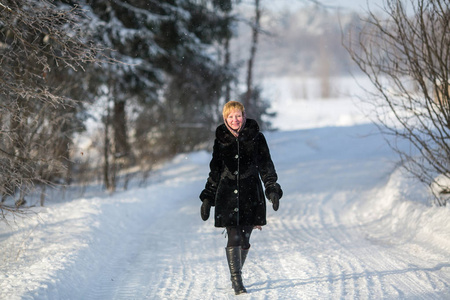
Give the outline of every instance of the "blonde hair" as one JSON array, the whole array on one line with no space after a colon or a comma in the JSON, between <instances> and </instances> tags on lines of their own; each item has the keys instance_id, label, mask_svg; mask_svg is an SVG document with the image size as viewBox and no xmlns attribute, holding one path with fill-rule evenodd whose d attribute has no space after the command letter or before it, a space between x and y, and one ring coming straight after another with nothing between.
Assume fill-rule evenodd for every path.
<instances>
[{"instance_id":1,"label":"blonde hair","mask_svg":"<svg viewBox=\"0 0 450 300\"><path fill-rule=\"evenodd\" d=\"M234 110L240 110L244 116L245 112L245 110L244 106L240 102L234 101L230 101L226 103L223 108L223 112L222 112L224 120L226 120L229 114Z\"/></svg>"}]
</instances>

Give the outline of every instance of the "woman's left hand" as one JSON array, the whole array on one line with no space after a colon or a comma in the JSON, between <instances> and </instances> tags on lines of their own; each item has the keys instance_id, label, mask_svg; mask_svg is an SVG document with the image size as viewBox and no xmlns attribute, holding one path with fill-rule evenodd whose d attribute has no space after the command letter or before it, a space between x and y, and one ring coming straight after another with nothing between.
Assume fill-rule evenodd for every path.
<instances>
[{"instance_id":1,"label":"woman's left hand","mask_svg":"<svg viewBox=\"0 0 450 300\"><path fill-rule=\"evenodd\" d=\"M257 229L261 231L262 230L262 226L257 225L253 227L253 229Z\"/></svg>"},{"instance_id":2,"label":"woman's left hand","mask_svg":"<svg viewBox=\"0 0 450 300\"><path fill-rule=\"evenodd\" d=\"M279 198L280 198L278 194L274 193L273 193L269 195L269 200L272 202L274 211L277 211L279 207Z\"/></svg>"}]
</instances>

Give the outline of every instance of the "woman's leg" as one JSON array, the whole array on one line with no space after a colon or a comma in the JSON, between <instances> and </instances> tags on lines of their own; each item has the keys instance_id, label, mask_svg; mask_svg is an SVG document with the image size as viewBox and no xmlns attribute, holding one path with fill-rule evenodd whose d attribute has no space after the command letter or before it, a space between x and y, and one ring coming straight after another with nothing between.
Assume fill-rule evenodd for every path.
<instances>
[{"instance_id":1,"label":"woman's leg","mask_svg":"<svg viewBox=\"0 0 450 300\"><path fill-rule=\"evenodd\" d=\"M253 226L246 226L242 228L241 250L241 271L243 267L249 251L251 245L250 244L250 238L253 228Z\"/></svg>"},{"instance_id":2,"label":"woman's leg","mask_svg":"<svg viewBox=\"0 0 450 300\"><path fill-rule=\"evenodd\" d=\"M250 247L250 237L252 233L253 230L253 226L243 226L241 230L241 245L242 249L249 249Z\"/></svg>"},{"instance_id":3,"label":"woman's leg","mask_svg":"<svg viewBox=\"0 0 450 300\"><path fill-rule=\"evenodd\" d=\"M242 268L242 246L243 240L247 235L249 238L249 235L244 234L244 231L242 227L227 227L228 242L227 243L226 252L228 264L230 270L232 286L234 290L236 295L247 292L242 282L241 270Z\"/></svg>"},{"instance_id":4,"label":"woman's leg","mask_svg":"<svg viewBox=\"0 0 450 300\"><path fill-rule=\"evenodd\" d=\"M241 246L241 238L240 227L226 227L228 239L227 246L228 247L236 247Z\"/></svg>"},{"instance_id":5,"label":"woman's leg","mask_svg":"<svg viewBox=\"0 0 450 300\"><path fill-rule=\"evenodd\" d=\"M249 249L250 247L250 238L253 228L253 226L238 226L236 227L228 227L226 228L228 237L227 247L236 247L241 246L243 250L244 249Z\"/></svg>"}]
</instances>

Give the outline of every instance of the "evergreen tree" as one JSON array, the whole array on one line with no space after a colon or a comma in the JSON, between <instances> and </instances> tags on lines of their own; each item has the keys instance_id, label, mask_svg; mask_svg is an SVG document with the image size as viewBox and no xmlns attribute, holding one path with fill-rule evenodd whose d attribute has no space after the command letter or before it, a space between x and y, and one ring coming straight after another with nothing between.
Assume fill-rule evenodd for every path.
<instances>
[{"instance_id":1,"label":"evergreen tree","mask_svg":"<svg viewBox=\"0 0 450 300\"><path fill-rule=\"evenodd\" d=\"M230 33L231 20L226 12L231 11L232 5L231 0L219 0L197 1L193 0L175 1L152 1L132 0L128 1L92 0L79 1L61 0L58 5L82 6L91 21L86 25L88 30L94 32L96 40L110 50L108 55L118 62L114 64L106 63L90 68L81 80L87 82L88 91L96 98L106 98L111 108L111 116L103 118L107 126L113 127L111 137L106 137L105 142L112 146L104 149L112 155L104 155L115 161L120 160L123 165L111 164L113 169L120 168L134 162L151 161L182 151L192 149L210 136L212 124L216 122L214 117L226 82L232 78L230 70L224 68L216 51Z\"/></svg>"}]
</instances>

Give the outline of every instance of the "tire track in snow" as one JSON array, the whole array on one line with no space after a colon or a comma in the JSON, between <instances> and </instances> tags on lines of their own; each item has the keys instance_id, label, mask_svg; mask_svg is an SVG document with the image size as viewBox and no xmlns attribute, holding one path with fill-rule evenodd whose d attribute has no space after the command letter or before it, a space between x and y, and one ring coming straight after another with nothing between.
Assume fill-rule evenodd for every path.
<instances>
[{"instance_id":1,"label":"tire track in snow","mask_svg":"<svg viewBox=\"0 0 450 300\"><path fill-rule=\"evenodd\" d=\"M324 231L324 235L328 237L330 243L330 247L335 250L336 260L345 267L341 267L339 278L342 284L342 291L341 298L346 298L347 294L345 290L353 291L356 294L350 296L360 298L373 297L374 294L378 294L377 287L381 287L380 278L374 275L370 279L371 285L357 285L359 281L368 282L367 273L367 267L363 260L358 259L358 255L352 249L357 248L361 248L361 241L355 226L345 226L343 222L339 219L339 212L336 208L342 209L349 197L353 197L354 192L344 191L327 195L323 197L321 203L317 206L319 207L318 214ZM360 286L363 288L356 289ZM384 297L381 293L380 297ZM356 192L358 195L360 192Z\"/></svg>"},{"instance_id":2,"label":"tire track in snow","mask_svg":"<svg viewBox=\"0 0 450 300\"><path fill-rule=\"evenodd\" d=\"M352 256L346 255L345 246L339 241L344 241L349 239L347 233L344 234L344 228L340 224L336 222L330 209L333 205L327 202L336 202L335 195L331 195L323 194L320 199L316 199L314 214L318 220L315 221L315 230L309 235L316 238L315 242L319 244L322 252L318 257L321 267L327 275L327 282L329 294L334 295L338 298L344 299L350 297L363 296L364 292L356 289L360 278L352 275L358 273L363 269L363 265L359 262L354 260ZM307 230L307 224L305 224L305 230ZM358 295L352 295L353 292Z\"/></svg>"},{"instance_id":3,"label":"tire track in snow","mask_svg":"<svg viewBox=\"0 0 450 300\"><path fill-rule=\"evenodd\" d=\"M264 251L264 253L271 253L258 259L271 266L270 268L261 268L260 274L270 274L271 276L266 278L267 281L272 281L280 283L276 287L280 290L275 296L284 299L289 299L289 297L297 297L297 288L309 284L308 270L315 270L318 268L303 249L312 246L311 241L306 231L302 230L302 221L298 217L308 215L309 205L296 205L294 210L291 203L294 199L292 195L284 198L282 202L282 209L275 213L270 210L269 215L276 215L268 218L268 226L264 227L260 235L257 231L255 244L259 251ZM317 295L317 291L314 288L313 291L308 291L301 295L313 297ZM267 209L271 210L270 205Z\"/></svg>"},{"instance_id":4,"label":"tire track in snow","mask_svg":"<svg viewBox=\"0 0 450 300\"><path fill-rule=\"evenodd\" d=\"M198 229L203 223L199 217L199 204L198 195L186 195L186 198L179 198L187 191L193 191L189 186L196 178L195 174L200 171L196 169L187 176L188 180L179 181L161 182L148 188L147 194L153 194L152 190L167 190L164 201L158 201L156 205L143 204L142 210L159 210L159 214L151 213L151 218L146 217L142 212L134 222L139 224L129 236L110 253L105 253L108 257L106 262L102 264L101 270L96 270L97 278L96 282L90 282L82 299L203 299L199 291L207 291L211 296L215 291L216 282L219 278L210 275L217 272L212 263L206 271L202 266L204 259L210 257L213 227L200 235Z\"/></svg>"},{"instance_id":5,"label":"tire track in snow","mask_svg":"<svg viewBox=\"0 0 450 300\"><path fill-rule=\"evenodd\" d=\"M283 285L277 285L277 288L283 290L275 296L285 299L290 299L288 295L310 299L316 299L322 295L335 295L342 298L347 294L346 290L353 291L356 285L356 280L344 277L349 269L351 274L357 268L361 268L360 265L354 266L345 264L346 260L335 255L335 245L330 245L330 238L327 233L322 227L324 223L317 218L319 205L313 205L308 201L304 201L306 205L295 205L302 208L299 210L291 209L289 201L295 200L286 198L283 202L284 208L282 216L276 220L271 220L270 224L258 240L255 245L263 244L262 248L267 246L271 249L260 250L274 255L256 257L256 261L264 261L264 264L258 264L252 275L264 279L268 282L283 282ZM268 283L266 289L271 290L274 288ZM285 274L293 274L296 276L289 278ZM258 286L265 287L260 282ZM272 267L267 268L268 262ZM265 274L271 274L270 278ZM298 294L301 289L301 295Z\"/></svg>"},{"instance_id":6,"label":"tire track in snow","mask_svg":"<svg viewBox=\"0 0 450 300\"><path fill-rule=\"evenodd\" d=\"M274 235L274 239L288 240L293 243L305 246L298 251L305 251L306 260L305 265L308 272L306 277L312 278L313 283L319 283L318 295L333 295L339 298L353 297L364 298L374 296L383 297L385 294L382 289L381 277L375 272L370 271L364 261L359 258L351 248L367 246L363 238L361 243L357 226L345 227L338 217L339 212L332 209L339 206L340 199L333 193L328 193L311 195L303 199L291 199L285 198L282 205L288 206L290 201L301 201L302 204L284 208L283 215L279 217L280 222L273 224L271 230L278 231L278 235ZM342 195L344 197L354 197L351 191ZM289 256L291 254L285 251L285 255ZM308 278L303 280L307 284ZM326 293L322 293L325 286Z\"/></svg>"},{"instance_id":7,"label":"tire track in snow","mask_svg":"<svg viewBox=\"0 0 450 300\"><path fill-rule=\"evenodd\" d=\"M409 267L411 261L422 261L421 255L414 259L410 259L414 256L414 251L409 252L407 248L400 247L383 247L371 243L364 238L364 228L356 223L353 224L344 219L340 218L340 211L322 211L323 224L340 224L340 227L324 226L328 231L338 246L341 246L341 254L348 253L348 258L353 257L353 262L356 262L358 269L362 268L364 271L360 274L356 268L353 272L355 277L364 277L371 282L367 286L367 294L363 297L377 297L381 298L404 297L421 297L430 289L428 285L436 285L436 282L446 284L439 277L423 271L418 268L415 270ZM420 273L427 273L427 279L420 278ZM340 261L345 261L344 255Z\"/></svg>"},{"instance_id":8,"label":"tire track in snow","mask_svg":"<svg viewBox=\"0 0 450 300\"><path fill-rule=\"evenodd\" d=\"M309 218L305 218L305 222L303 222L301 230L306 233L310 240L310 244L315 245L315 262L319 269L320 273L310 275L321 278L327 286L328 295L334 295L339 298L344 298L354 292L357 285L357 280L351 276L347 276L347 274L353 274L359 270L362 270L362 265L342 255L341 245L332 237L337 233L332 231L340 231L340 226L333 220L331 215L327 208L331 206L327 203L329 200L329 195L325 194L319 194L310 198L309 211L305 212L307 216L313 216ZM331 232L329 227L333 227ZM344 235L340 238L346 238Z\"/></svg>"}]
</instances>

